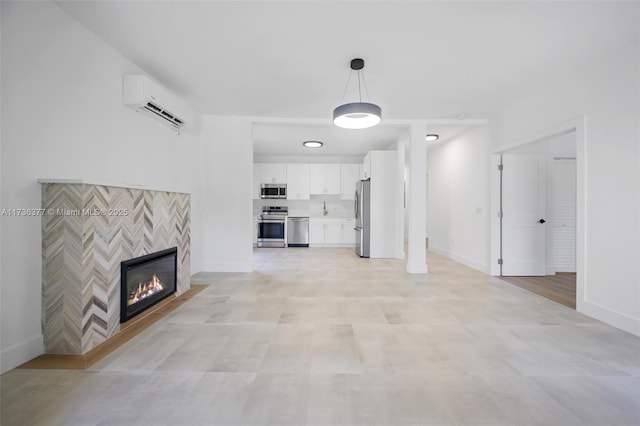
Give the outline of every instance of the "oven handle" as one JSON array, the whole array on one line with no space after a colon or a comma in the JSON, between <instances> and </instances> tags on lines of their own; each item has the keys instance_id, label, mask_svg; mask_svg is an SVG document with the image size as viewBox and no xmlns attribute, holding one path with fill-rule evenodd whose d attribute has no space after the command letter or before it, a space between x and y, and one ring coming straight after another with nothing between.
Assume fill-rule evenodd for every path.
<instances>
[{"instance_id":1,"label":"oven handle","mask_svg":"<svg viewBox=\"0 0 640 426\"><path fill-rule=\"evenodd\" d=\"M280 223L284 224L286 221L283 219L261 219L257 222L260 223Z\"/></svg>"}]
</instances>

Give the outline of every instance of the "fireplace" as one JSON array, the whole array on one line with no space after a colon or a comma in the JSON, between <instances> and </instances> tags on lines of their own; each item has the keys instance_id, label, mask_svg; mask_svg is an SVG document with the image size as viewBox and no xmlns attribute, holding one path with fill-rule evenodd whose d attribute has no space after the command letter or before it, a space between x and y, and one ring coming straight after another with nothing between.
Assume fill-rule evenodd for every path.
<instances>
[{"instance_id":1,"label":"fireplace","mask_svg":"<svg viewBox=\"0 0 640 426\"><path fill-rule=\"evenodd\" d=\"M121 262L121 309L120 322L123 323L176 292L177 284L177 247Z\"/></svg>"}]
</instances>

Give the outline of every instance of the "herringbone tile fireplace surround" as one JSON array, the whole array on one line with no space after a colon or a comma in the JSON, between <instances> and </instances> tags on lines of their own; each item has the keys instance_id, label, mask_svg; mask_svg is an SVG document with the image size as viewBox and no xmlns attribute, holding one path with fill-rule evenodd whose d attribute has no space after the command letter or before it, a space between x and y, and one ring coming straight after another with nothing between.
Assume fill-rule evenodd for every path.
<instances>
[{"instance_id":1,"label":"herringbone tile fireplace surround","mask_svg":"<svg viewBox=\"0 0 640 426\"><path fill-rule=\"evenodd\" d=\"M190 194L91 184L82 182L58 182L42 180L42 207L44 211L42 218L42 322L46 354L83 355L120 331L120 262L172 247L178 248L177 280L177 296L190 289Z\"/></svg>"}]
</instances>

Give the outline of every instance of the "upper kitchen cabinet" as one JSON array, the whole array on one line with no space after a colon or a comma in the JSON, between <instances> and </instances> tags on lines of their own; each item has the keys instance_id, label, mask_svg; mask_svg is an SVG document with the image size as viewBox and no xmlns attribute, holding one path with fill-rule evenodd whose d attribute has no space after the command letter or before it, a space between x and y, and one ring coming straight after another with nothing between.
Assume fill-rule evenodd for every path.
<instances>
[{"instance_id":1,"label":"upper kitchen cabinet","mask_svg":"<svg viewBox=\"0 0 640 426\"><path fill-rule=\"evenodd\" d=\"M287 199L292 200L310 200L310 164L287 164L286 169Z\"/></svg>"},{"instance_id":2,"label":"upper kitchen cabinet","mask_svg":"<svg viewBox=\"0 0 640 426\"><path fill-rule=\"evenodd\" d=\"M354 198L356 183L360 178L360 164L340 164L341 186L341 192L340 192L342 200L354 200Z\"/></svg>"},{"instance_id":3,"label":"upper kitchen cabinet","mask_svg":"<svg viewBox=\"0 0 640 426\"><path fill-rule=\"evenodd\" d=\"M371 152L368 152L364 158L361 170L361 179L369 179L371 176Z\"/></svg>"},{"instance_id":4,"label":"upper kitchen cabinet","mask_svg":"<svg viewBox=\"0 0 640 426\"><path fill-rule=\"evenodd\" d=\"M378 174L378 173L385 174L390 167L393 169L396 165L390 165L391 152L396 152L394 151L369 151L364 158L361 170L361 179L369 179Z\"/></svg>"},{"instance_id":5,"label":"upper kitchen cabinet","mask_svg":"<svg viewBox=\"0 0 640 426\"><path fill-rule=\"evenodd\" d=\"M287 169L286 164L270 163L260 163L261 177L261 183L276 183L283 184L287 182Z\"/></svg>"},{"instance_id":6,"label":"upper kitchen cabinet","mask_svg":"<svg viewBox=\"0 0 640 426\"><path fill-rule=\"evenodd\" d=\"M341 192L341 175L340 164L310 164L310 194L339 195Z\"/></svg>"}]
</instances>

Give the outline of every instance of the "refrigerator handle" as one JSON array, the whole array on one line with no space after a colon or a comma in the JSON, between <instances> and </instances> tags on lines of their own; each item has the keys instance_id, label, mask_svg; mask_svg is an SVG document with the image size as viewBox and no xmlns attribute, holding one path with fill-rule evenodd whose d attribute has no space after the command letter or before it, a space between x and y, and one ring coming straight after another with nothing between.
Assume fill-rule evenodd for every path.
<instances>
[{"instance_id":1,"label":"refrigerator handle","mask_svg":"<svg viewBox=\"0 0 640 426\"><path fill-rule=\"evenodd\" d=\"M357 220L358 217L358 201L359 195L358 197L358 192L356 189L354 199L354 215Z\"/></svg>"}]
</instances>

